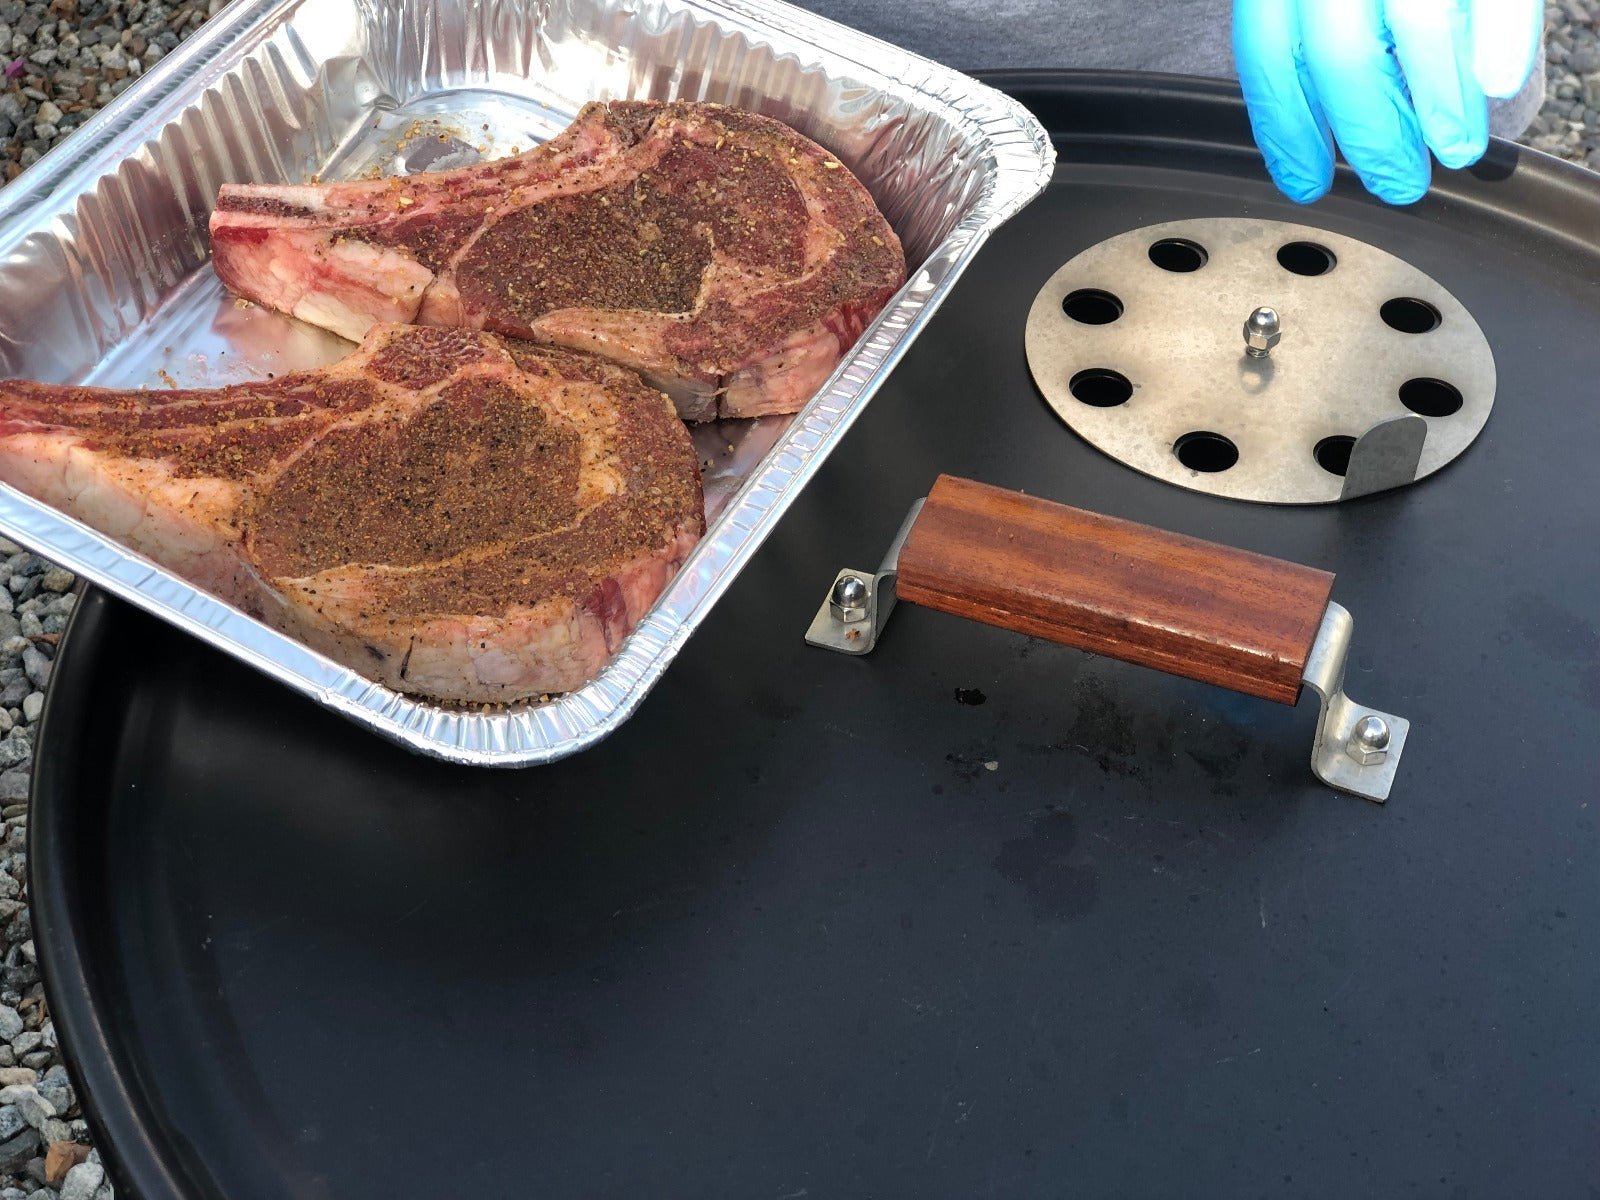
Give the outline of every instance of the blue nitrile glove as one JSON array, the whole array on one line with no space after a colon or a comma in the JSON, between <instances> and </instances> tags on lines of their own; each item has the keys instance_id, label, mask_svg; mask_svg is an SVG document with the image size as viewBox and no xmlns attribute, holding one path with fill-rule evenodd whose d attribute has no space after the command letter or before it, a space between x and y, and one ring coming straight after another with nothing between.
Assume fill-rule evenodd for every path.
<instances>
[{"instance_id":1,"label":"blue nitrile glove","mask_svg":"<svg viewBox=\"0 0 1600 1200\"><path fill-rule=\"evenodd\" d=\"M1310 203L1330 190L1334 169L1333 140L1371 193L1392 204L1412 204L1427 192L1431 175L1429 148L1446 167L1461 168L1479 160L1488 146L1488 97L1512 97L1524 86L1536 59L1543 28L1543 0L1235 0L1233 33L1236 64L1258 144L1279 187L1295 202Z\"/></svg>"}]
</instances>

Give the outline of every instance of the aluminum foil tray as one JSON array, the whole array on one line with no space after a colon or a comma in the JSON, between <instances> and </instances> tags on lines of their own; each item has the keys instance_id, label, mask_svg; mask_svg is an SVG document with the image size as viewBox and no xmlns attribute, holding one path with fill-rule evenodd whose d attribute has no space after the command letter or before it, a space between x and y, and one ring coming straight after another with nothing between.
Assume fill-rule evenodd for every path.
<instances>
[{"instance_id":1,"label":"aluminum foil tray","mask_svg":"<svg viewBox=\"0 0 1600 1200\"><path fill-rule=\"evenodd\" d=\"M288 182L442 168L524 149L562 130L586 100L700 98L774 115L824 144L859 174L903 239L912 277L800 415L710 426L696 435L707 470L708 535L605 672L581 690L538 704L481 712L438 707L392 692L321 656L57 511L0 485L0 528L9 536L383 735L426 754L462 763L511 766L551 761L595 744L628 717L905 352L990 233L1044 189L1055 158L1046 131L1016 102L955 72L781 3L718 0L240 0L0 195L0 374L49 381L150 388L223 384L332 362L350 351L349 342L227 296L209 268L206 223L218 186L227 181Z\"/></svg>"}]
</instances>

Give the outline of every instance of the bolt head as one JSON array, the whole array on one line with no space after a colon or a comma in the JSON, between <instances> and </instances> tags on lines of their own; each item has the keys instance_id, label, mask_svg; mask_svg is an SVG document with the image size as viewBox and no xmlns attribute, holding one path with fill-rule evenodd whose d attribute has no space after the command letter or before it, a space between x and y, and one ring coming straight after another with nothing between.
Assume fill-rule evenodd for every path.
<instances>
[{"instance_id":1,"label":"bolt head","mask_svg":"<svg viewBox=\"0 0 1600 1200\"><path fill-rule=\"evenodd\" d=\"M1376 765L1386 758L1390 744L1390 728L1384 720L1374 715L1369 715L1360 719L1353 728L1347 746L1347 754L1363 766Z\"/></svg>"},{"instance_id":2,"label":"bolt head","mask_svg":"<svg viewBox=\"0 0 1600 1200\"><path fill-rule=\"evenodd\" d=\"M1263 307L1254 311L1244 325L1244 335L1247 351L1254 356L1262 357L1268 354L1280 343L1282 336L1281 322L1278 313L1274 309Z\"/></svg>"},{"instance_id":3,"label":"bolt head","mask_svg":"<svg viewBox=\"0 0 1600 1200\"><path fill-rule=\"evenodd\" d=\"M834 615L843 622L850 623L864 620L867 615L867 605L869 590L865 581L855 575L847 575L840 578L835 584L830 597L830 605Z\"/></svg>"}]
</instances>

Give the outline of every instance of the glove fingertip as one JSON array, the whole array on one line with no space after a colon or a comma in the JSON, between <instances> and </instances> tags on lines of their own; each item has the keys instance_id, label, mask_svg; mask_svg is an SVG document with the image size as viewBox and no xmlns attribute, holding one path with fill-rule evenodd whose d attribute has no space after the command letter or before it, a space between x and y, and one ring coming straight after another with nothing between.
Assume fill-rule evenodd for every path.
<instances>
[{"instance_id":1,"label":"glove fingertip","mask_svg":"<svg viewBox=\"0 0 1600 1200\"><path fill-rule=\"evenodd\" d=\"M1299 177L1278 177L1276 181L1283 194L1294 203L1301 205L1309 205L1323 198L1331 189L1331 182L1314 181Z\"/></svg>"},{"instance_id":2,"label":"glove fingertip","mask_svg":"<svg viewBox=\"0 0 1600 1200\"><path fill-rule=\"evenodd\" d=\"M1439 162L1448 169L1459 170L1469 167L1479 161L1487 151L1487 145L1478 145L1462 144L1460 145L1440 148L1436 152Z\"/></svg>"},{"instance_id":3,"label":"glove fingertip","mask_svg":"<svg viewBox=\"0 0 1600 1200\"><path fill-rule=\"evenodd\" d=\"M1526 85L1532 70L1519 73L1514 69L1499 68L1486 71L1480 69L1477 73L1479 85L1488 98L1500 100L1509 100L1518 96Z\"/></svg>"},{"instance_id":4,"label":"glove fingertip","mask_svg":"<svg viewBox=\"0 0 1600 1200\"><path fill-rule=\"evenodd\" d=\"M1417 203L1426 196L1429 186L1429 180L1419 181L1393 181L1373 185L1371 189L1374 195L1387 204L1398 207L1405 207Z\"/></svg>"}]
</instances>

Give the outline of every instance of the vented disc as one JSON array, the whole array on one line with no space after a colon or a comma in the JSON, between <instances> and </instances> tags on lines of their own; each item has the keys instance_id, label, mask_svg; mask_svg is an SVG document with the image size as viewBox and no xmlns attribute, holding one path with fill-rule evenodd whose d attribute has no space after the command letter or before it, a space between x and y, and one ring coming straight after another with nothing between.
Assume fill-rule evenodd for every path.
<instances>
[{"instance_id":1,"label":"vented disc","mask_svg":"<svg viewBox=\"0 0 1600 1200\"><path fill-rule=\"evenodd\" d=\"M1119 235L1080 254L1055 273L1035 299L1027 324L1026 349L1034 380L1064 422L1098 449L1143 473L1195 490L1241 500L1301 504L1340 500L1358 439L1379 425L1414 414L1426 422L1426 439L1414 471L1406 465L1385 486L1399 486L1439 470L1472 444L1488 419L1497 387L1493 353L1477 322L1442 284L1385 251L1335 233L1294 224L1252 219L1216 218L1165 223ZM1245 322L1262 307L1276 312L1282 336L1263 359L1246 353Z\"/></svg>"}]
</instances>

